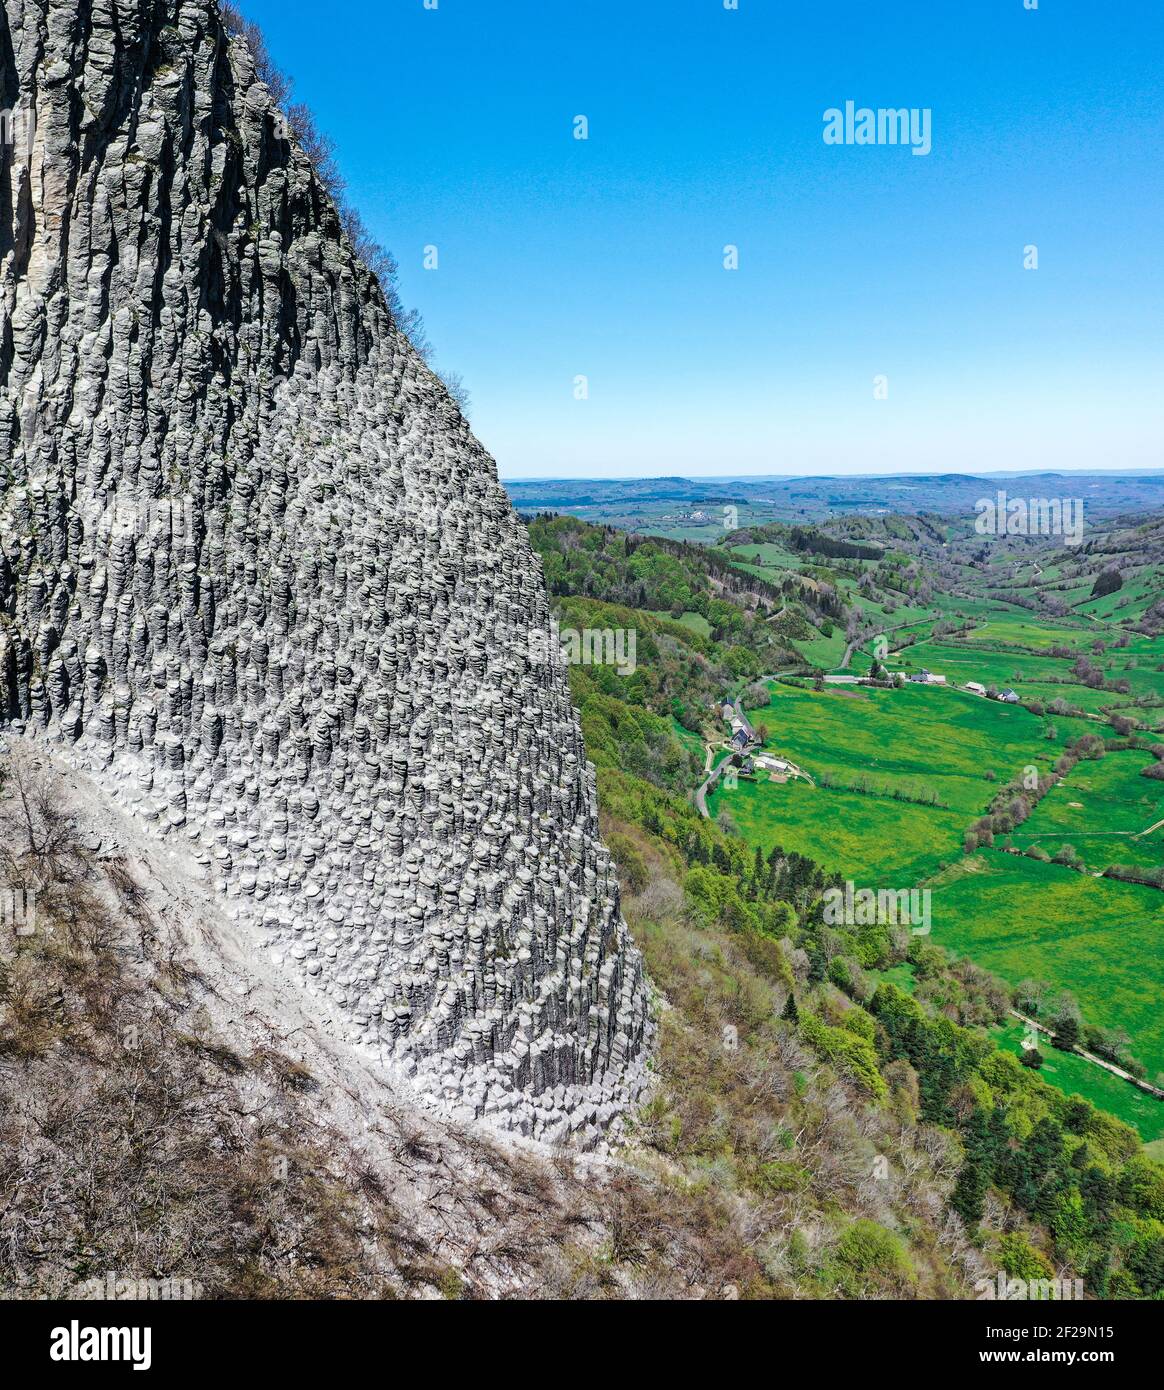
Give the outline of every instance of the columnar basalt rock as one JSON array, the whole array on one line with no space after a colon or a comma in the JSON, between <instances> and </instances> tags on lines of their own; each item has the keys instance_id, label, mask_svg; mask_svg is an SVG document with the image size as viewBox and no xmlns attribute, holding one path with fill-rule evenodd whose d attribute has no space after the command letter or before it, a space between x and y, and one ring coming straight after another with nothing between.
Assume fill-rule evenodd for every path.
<instances>
[{"instance_id":1,"label":"columnar basalt rock","mask_svg":"<svg viewBox=\"0 0 1164 1390\"><path fill-rule=\"evenodd\" d=\"M0 721L58 744L159 835L179 838L276 958L339 1008L354 1042L378 1051L456 1109L547 1139L594 1140L637 1087L646 1009L641 963L620 914L616 877L597 831L596 790L560 663L544 659L549 613L539 564L485 454L451 399L394 324L375 279L355 256L322 184L284 126L242 40L228 37L212 0L4 0L0 103L35 112L35 137L5 149L0 191Z\"/></svg>"}]
</instances>

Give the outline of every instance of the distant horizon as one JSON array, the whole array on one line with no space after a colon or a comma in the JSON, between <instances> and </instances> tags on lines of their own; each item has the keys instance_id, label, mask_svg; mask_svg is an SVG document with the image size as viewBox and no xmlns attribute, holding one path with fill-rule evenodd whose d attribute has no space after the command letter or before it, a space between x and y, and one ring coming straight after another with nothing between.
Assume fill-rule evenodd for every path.
<instances>
[{"instance_id":1,"label":"distant horizon","mask_svg":"<svg viewBox=\"0 0 1164 1390\"><path fill-rule=\"evenodd\" d=\"M794 472L778 473L756 472L701 474L688 471L667 471L618 474L586 473L507 474L498 469L499 482L628 482L674 479L693 482L788 481L806 478L822 479L842 478L852 481L898 477L921 478L1010 478L1054 476L1058 475L1164 477L1164 466L1115 468L1066 467L989 470L908 469L861 472Z\"/></svg>"}]
</instances>

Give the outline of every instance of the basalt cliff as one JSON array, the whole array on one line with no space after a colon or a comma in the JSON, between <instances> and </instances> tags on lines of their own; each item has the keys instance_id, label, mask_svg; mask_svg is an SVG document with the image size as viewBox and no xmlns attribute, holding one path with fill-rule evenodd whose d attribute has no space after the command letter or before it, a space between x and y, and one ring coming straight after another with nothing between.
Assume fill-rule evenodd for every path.
<instances>
[{"instance_id":1,"label":"basalt cliff","mask_svg":"<svg viewBox=\"0 0 1164 1390\"><path fill-rule=\"evenodd\" d=\"M640 1087L646 1011L642 964L620 913L617 879L597 829L596 794L561 661L553 650L542 572L483 447L393 318L377 279L358 258L325 187L257 73L247 43L227 31L214 0L5 0L0 29L0 103L7 115L0 187L0 735L45 750L203 877L246 941L318 1002L344 1038L438 1109L552 1142L598 1143Z\"/></svg>"}]
</instances>

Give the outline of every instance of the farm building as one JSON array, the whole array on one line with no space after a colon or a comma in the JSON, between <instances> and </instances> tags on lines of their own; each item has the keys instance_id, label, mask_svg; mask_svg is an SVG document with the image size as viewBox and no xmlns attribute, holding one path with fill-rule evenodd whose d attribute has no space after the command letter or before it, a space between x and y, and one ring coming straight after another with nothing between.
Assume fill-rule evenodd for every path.
<instances>
[{"instance_id":1,"label":"farm building","mask_svg":"<svg viewBox=\"0 0 1164 1390\"><path fill-rule=\"evenodd\" d=\"M999 693L998 698L1001 701L1007 703L1019 703L1019 695L1014 691L1009 689Z\"/></svg>"},{"instance_id":2,"label":"farm building","mask_svg":"<svg viewBox=\"0 0 1164 1390\"><path fill-rule=\"evenodd\" d=\"M966 683L965 689L970 692L980 696L986 696L986 687L978 682L970 681Z\"/></svg>"}]
</instances>

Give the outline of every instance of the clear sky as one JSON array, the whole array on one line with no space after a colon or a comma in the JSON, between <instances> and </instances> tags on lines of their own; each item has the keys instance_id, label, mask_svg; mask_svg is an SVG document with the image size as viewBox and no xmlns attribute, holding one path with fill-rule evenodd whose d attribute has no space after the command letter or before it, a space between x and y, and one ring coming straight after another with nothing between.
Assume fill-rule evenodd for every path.
<instances>
[{"instance_id":1,"label":"clear sky","mask_svg":"<svg viewBox=\"0 0 1164 1390\"><path fill-rule=\"evenodd\" d=\"M1164 3L1151 0L993 0L737 0L551 0L375 0L240 0L335 145L356 206L401 262L401 295L424 314L439 366L460 371L472 395L471 423L508 478L1164 466ZM930 110L932 149L824 143L824 111L845 105ZM725 245L739 247L739 270L724 270ZM589 140L574 139L575 116L589 118ZM439 269L423 269L427 245L438 247ZM1037 245L1038 270L1023 269L1026 246ZM575 377L588 378L589 399L575 400Z\"/></svg>"}]
</instances>

